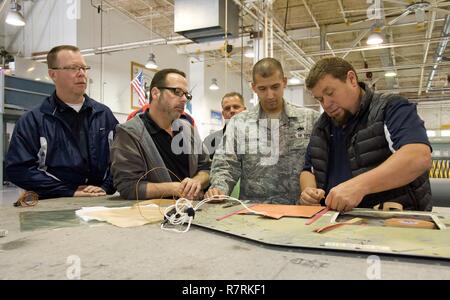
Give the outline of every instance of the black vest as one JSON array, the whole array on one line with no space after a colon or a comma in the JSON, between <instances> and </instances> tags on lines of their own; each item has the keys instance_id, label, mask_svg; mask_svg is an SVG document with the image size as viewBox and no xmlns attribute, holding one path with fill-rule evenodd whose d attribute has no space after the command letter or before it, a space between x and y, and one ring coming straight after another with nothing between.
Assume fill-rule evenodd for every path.
<instances>
[{"instance_id":1,"label":"black vest","mask_svg":"<svg viewBox=\"0 0 450 300\"><path fill-rule=\"evenodd\" d=\"M397 95L389 95L373 93L370 89L364 87L365 93L362 100L360 110L356 118L354 126L351 129L350 139L348 139L347 150L353 178L376 167L382 163L392 154L385 136L384 113L386 105L389 101L409 101L404 98ZM432 209L430 184L427 171L410 183L402 187L386 191L365 196L358 207L369 208L381 203L388 202L396 202L402 204L405 210L426 210L430 211ZM330 134L331 119L324 112L315 125L310 141L311 159L313 170L318 188L325 189L327 184L327 168L329 156Z\"/></svg>"}]
</instances>

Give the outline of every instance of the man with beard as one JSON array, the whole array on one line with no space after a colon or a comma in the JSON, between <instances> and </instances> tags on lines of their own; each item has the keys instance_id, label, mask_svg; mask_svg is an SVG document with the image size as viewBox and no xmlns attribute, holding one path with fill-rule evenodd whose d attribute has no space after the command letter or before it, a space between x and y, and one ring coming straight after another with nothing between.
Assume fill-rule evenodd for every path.
<instances>
[{"instance_id":1,"label":"man with beard","mask_svg":"<svg viewBox=\"0 0 450 300\"><path fill-rule=\"evenodd\" d=\"M114 140L111 151L112 162L111 167L115 185L123 198L130 199L147 199L180 196L190 199L201 198L209 182L209 176L210 160L194 127L187 120L179 118L185 109L186 103L192 99L192 95L188 92L187 82L184 72L174 69L163 69L154 75L150 87L151 106L144 111L125 123L117 126L117 134Z\"/></svg>"},{"instance_id":2,"label":"man with beard","mask_svg":"<svg viewBox=\"0 0 450 300\"><path fill-rule=\"evenodd\" d=\"M349 63L339 57L332 57L319 60L311 70L305 82L315 99L319 101L325 112L315 124L306 155L304 169L300 176L301 194L300 203L312 205L325 204L331 209L339 211L348 211L356 207L371 208L389 201L400 203L404 209L415 210L431 210L432 206L428 171L431 166L431 148L423 122L417 114L416 105L399 95L375 93L358 80L356 72Z\"/></svg>"},{"instance_id":3,"label":"man with beard","mask_svg":"<svg viewBox=\"0 0 450 300\"><path fill-rule=\"evenodd\" d=\"M55 85L55 92L44 100L42 104L22 116L16 124L6 159L6 173L9 180L21 188L37 193L40 199L62 197L86 197L101 196L115 192L110 171L109 158L109 146L113 139L114 130L118 122L108 107L92 99L85 94L87 83L87 72L90 68L86 63L78 48L70 45L61 45L50 50L47 56L48 73Z\"/></svg>"}]
</instances>

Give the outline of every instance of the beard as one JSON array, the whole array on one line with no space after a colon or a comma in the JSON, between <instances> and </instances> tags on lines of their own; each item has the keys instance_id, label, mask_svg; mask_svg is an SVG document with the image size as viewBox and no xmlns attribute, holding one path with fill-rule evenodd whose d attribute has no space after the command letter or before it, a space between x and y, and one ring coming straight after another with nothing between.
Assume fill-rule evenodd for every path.
<instances>
[{"instance_id":1,"label":"beard","mask_svg":"<svg viewBox=\"0 0 450 300\"><path fill-rule=\"evenodd\" d=\"M160 97L156 99L157 104L155 104L155 106L157 105L160 112L168 116L171 121L173 121L180 118L180 117L182 113L181 109L182 110L184 111L184 105L182 108L181 106L177 107L171 107L167 101L161 95ZM176 110L177 109L181 110L180 111L180 112Z\"/></svg>"},{"instance_id":2,"label":"beard","mask_svg":"<svg viewBox=\"0 0 450 300\"><path fill-rule=\"evenodd\" d=\"M354 115L348 110L344 109L341 109L345 112L342 115L334 117L331 117L331 119L335 125L339 126L343 126L343 125L347 124L348 120Z\"/></svg>"}]
</instances>

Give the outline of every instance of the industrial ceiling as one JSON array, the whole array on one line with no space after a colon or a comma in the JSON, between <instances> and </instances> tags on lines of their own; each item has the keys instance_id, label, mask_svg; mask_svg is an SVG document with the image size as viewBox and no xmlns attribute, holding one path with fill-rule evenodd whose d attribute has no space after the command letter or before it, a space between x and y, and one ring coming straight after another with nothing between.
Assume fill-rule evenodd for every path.
<instances>
[{"instance_id":1,"label":"industrial ceiling","mask_svg":"<svg viewBox=\"0 0 450 300\"><path fill-rule=\"evenodd\" d=\"M103 5L104 11L115 10L146 27L153 32L153 36L177 46L180 53L195 55L204 54L205 59L214 63L227 62L224 66L235 72L242 72L246 79L250 79L250 72L253 60L242 55L248 41L265 31L265 24L272 24L273 36L273 56L282 61L289 75L304 78L314 62L325 56L335 55L343 57L352 63L357 70L359 78L380 91L386 91L399 93L414 101L450 100L450 54L446 44L450 33L450 2L443 0L416 1L396 0L226 0L239 7L239 26L240 36L234 39L234 47L229 56L222 50L223 40L219 43L196 44L174 32L174 9L176 0L91 0L93 6ZM385 39L381 46L370 46L366 44L367 37L376 31ZM397 76L389 77L385 76L388 71L395 72Z\"/></svg>"}]
</instances>

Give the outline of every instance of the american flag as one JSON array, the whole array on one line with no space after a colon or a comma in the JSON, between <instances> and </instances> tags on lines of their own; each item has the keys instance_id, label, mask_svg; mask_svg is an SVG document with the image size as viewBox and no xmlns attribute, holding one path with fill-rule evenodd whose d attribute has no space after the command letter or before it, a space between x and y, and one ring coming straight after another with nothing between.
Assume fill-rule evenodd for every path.
<instances>
[{"instance_id":1,"label":"american flag","mask_svg":"<svg viewBox=\"0 0 450 300\"><path fill-rule=\"evenodd\" d=\"M131 81L131 85L138 95L139 100L139 104L141 107L145 105L147 101L146 96L146 95L143 85L144 87L143 76L143 71L140 71L136 77Z\"/></svg>"}]
</instances>

